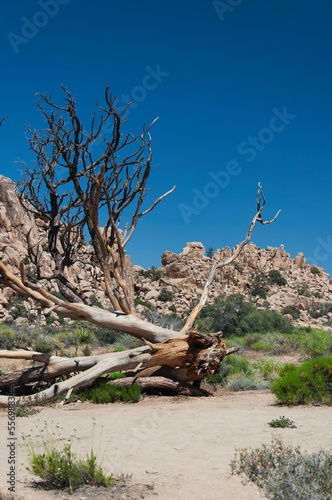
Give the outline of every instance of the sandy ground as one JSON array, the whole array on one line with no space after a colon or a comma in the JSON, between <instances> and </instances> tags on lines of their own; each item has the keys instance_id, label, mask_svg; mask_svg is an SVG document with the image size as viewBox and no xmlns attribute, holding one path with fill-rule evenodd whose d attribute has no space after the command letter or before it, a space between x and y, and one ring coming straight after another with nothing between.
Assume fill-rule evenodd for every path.
<instances>
[{"instance_id":1,"label":"sandy ground","mask_svg":"<svg viewBox=\"0 0 332 500\"><path fill-rule=\"evenodd\" d=\"M37 435L47 420L50 431L60 424L62 439L67 438L73 433L80 437L79 446L90 448L92 427L95 421L96 434L94 438L94 447L106 470L115 474L132 474L132 482L147 484L155 488L134 496L126 496L125 491L120 498L141 498L163 500L198 500L243 499L252 500L266 498L255 485L243 486L239 477L231 477L229 464L237 448L258 447L264 443L269 444L273 435L278 434L286 443L298 446L309 451L332 448L332 411L331 407L317 406L285 407L277 405L273 395L268 391L249 391L241 393L233 393L211 398L191 398L149 397L136 404L122 404L96 405L85 403L43 408L40 413L27 417L17 418L18 444L17 449L17 462L20 466L18 471L16 492L28 500L69 498L64 493L56 495L31 488L32 476L25 470L26 460L21 433ZM1 411L0 466L1 490L6 491L6 476L8 472L7 415ZM268 422L283 415L295 421L297 429L272 429ZM74 499L90 498L81 494L70 497ZM110 498L101 494L97 498Z\"/></svg>"}]
</instances>

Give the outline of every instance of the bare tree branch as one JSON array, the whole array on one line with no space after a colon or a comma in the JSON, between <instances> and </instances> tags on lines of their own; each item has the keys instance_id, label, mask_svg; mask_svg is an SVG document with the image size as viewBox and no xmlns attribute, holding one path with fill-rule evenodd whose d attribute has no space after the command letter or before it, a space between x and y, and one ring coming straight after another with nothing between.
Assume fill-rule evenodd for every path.
<instances>
[{"instance_id":1,"label":"bare tree branch","mask_svg":"<svg viewBox=\"0 0 332 500\"><path fill-rule=\"evenodd\" d=\"M209 275L206 282L200 299L198 303L191 312L184 326L181 331L181 333L186 334L190 331L199 313L205 305L208 295L209 290L215 277L216 271L228 265L236 259L250 240L252 234L257 221L263 225L271 223L275 221L280 212L280 209L272 220L268 221L263 221L262 214L265 204L265 197L259 182L258 186L258 190L256 198L257 206L257 211L251 222L246 238L237 246L231 256L220 263L214 262L211 265Z\"/></svg>"},{"instance_id":2,"label":"bare tree branch","mask_svg":"<svg viewBox=\"0 0 332 500\"><path fill-rule=\"evenodd\" d=\"M48 246L55 264L54 276L61 292L68 300L89 303L76 286L64 278L66 270L76 262L81 254L85 241L84 233L88 230L99 265L104 273L106 294L115 310L120 310L128 314L136 314L134 305L133 284L126 261L124 248L133 234L139 219L150 212L164 197L173 192L174 188L158 198L148 210L141 210L148 189L147 184L152 168L152 154L150 130L156 119L138 135L121 133L124 112L118 113L114 106L116 99L111 96L108 86L105 90L105 105L97 104L98 113L94 112L89 126L85 128L78 115L75 98L62 84L65 95L65 105L58 105L47 94L38 94L37 104L46 122L46 129L37 132L28 127L30 148L36 155L37 165L32 168L25 166L25 178L20 185L21 191L20 198L23 205L48 221ZM121 232L120 225L122 217L131 217ZM106 134L108 122L112 123L112 131L109 139ZM103 150L99 152L95 145L100 138ZM101 212L106 218L106 224L100 223Z\"/></svg>"}]
</instances>

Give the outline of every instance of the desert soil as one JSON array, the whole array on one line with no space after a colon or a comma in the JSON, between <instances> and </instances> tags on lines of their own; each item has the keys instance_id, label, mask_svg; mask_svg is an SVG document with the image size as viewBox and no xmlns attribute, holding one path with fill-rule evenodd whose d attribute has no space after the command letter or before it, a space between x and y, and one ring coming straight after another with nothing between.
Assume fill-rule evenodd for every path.
<instances>
[{"instance_id":1,"label":"desert soil","mask_svg":"<svg viewBox=\"0 0 332 500\"><path fill-rule=\"evenodd\" d=\"M288 407L278 405L273 395L268 391L249 391L240 393L229 393L211 398L157 397L146 397L136 404L118 403L98 406L88 403L75 403L42 408L40 413L16 419L18 440L17 453L18 470L16 492L27 500L54 499L115 499L198 500L243 499L252 500L265 498L263 493L253 484L243 485L239 477L230 476L230 462L237 448L253 448L270 443L273 435L281 436L285 442L310 452L332 448L332 408L324 406L308 406ZM33 486L33 477L25 469L27 463L22 434L36 436L43 427L46 420L49 431L59 432L64 442L72 433L79 437L78 447L90 451L92 439L94 448L106 471L117 475L130 474L129 488L124 488L120 482L113 493L100 490L83 489L70 496L63 492L44 491ZM8 472L7 423L7 412L1 412L0 461L1 490L6 491L6 476ZM273 429L267 423L283 415L295 421L297 429ZM91 436L95 421L95 437Z\"/></svg>"}]
</instances>

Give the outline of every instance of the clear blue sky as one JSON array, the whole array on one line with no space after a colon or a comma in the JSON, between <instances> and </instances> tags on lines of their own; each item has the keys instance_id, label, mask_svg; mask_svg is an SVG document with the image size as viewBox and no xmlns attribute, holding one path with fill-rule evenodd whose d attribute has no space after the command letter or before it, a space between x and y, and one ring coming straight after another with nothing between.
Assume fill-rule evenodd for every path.
<instances>
[{"instance_id":1,"label":"clear blue sky","mask_svg":"<svg viewBox=\"0 0 332 500\"><path fill-rule=\"evenodd\" d=\"M34 102L36 92L48 92L58 101L62 98L60 83L64 84L77 98L78 109L83 119L88 119L97 99L102 100L105 86L109 85L122 106L129 97L136 105L128 114L130 128L137 133L143 123L160 117L152 132L155 169L151 178L151 192L155 198L177 183L177 190L140 223L128 249L135 264L160 266L160 256L166 249L179 253L187 241L201 241L207 247L233 246L243 239L256 208L255 198L258 181L262 183L267 199L265 218L273 217L278 208L283 210L274 225L256 228L252 240L260 247L284 245L293 258L300 250L314 263L332 273L331 183L332 177L331 123L332 111L332 3L328 0L269 0L228 0L216 2L204 0L126 0L122 1L104 0L1 0L0 5L1 89L0 116L9 115L1 128L1 173L18 181L20 175L14 162L18 158L28 161L33 159L27 147L24 124L30 124L33 129L43 126Z\"/></svg>"}]
</instances>

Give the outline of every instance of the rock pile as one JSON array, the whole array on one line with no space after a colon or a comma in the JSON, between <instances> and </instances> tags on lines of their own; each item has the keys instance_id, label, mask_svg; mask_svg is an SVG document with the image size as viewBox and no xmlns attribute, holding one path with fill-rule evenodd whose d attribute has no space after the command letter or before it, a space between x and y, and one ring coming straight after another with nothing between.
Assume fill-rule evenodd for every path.
<instances>
[{"instance_id":1,"label":"rock pile","mask_svg":"<svg viewBox=\"0 0 332 500\"><path fill-rule=\"evenodd\" d=\"M235 262L220 270L213 284L208 303L221 294L227 295L241 293L252 300L252 291L253 273L259 269L267 273L272 270L277 270L286 281L285 286L269 285L266 300L256 296L257 305L271 308L280 311L288 305L297 307L301 312L300 320L303 324L314 323L307 311L315 304L332 303L332 282L323 268L313 270L313 266L308 265L302 252L292 259L282 245L278 248L269 247L262 249L250 242ZM211 258L206 256L203 244L199 242L187 242L180 255L167 250L161 257L162 266L158 270L146 271L138 266L134 266L135 288L139 311L143 313L145 309L144 303L154 306L161 314L175 312L182 317L191 308L202 292L212 261L221 262L231 255L231 249L227 247L216 250ZM20 262L23 260L32 273L35 271L28 258L28 244L39 247L41 254L41 274L47 278L52 275L54 267L47 245L46 222L26 211L19 201L16 184L5 176L0 176L0 258L14 274L19 274ZM93 247L86 245L81 251L87 263L78 262L66 273L68 278L78 285L83 293L108 307L109 303L105 299L103 291L103 273L97 266L92 264ZM8 303L13 292L7 288L0 291L0 320L6 319L10 313L4 306ZM40 284L47 290L59 291L46 279ZM331 317L318 318L318 323L331 322ZM34 313L34 305L28 301L25 305ZM132 263L128 256L128 265Z\"/></svg>"}]
</instances>

